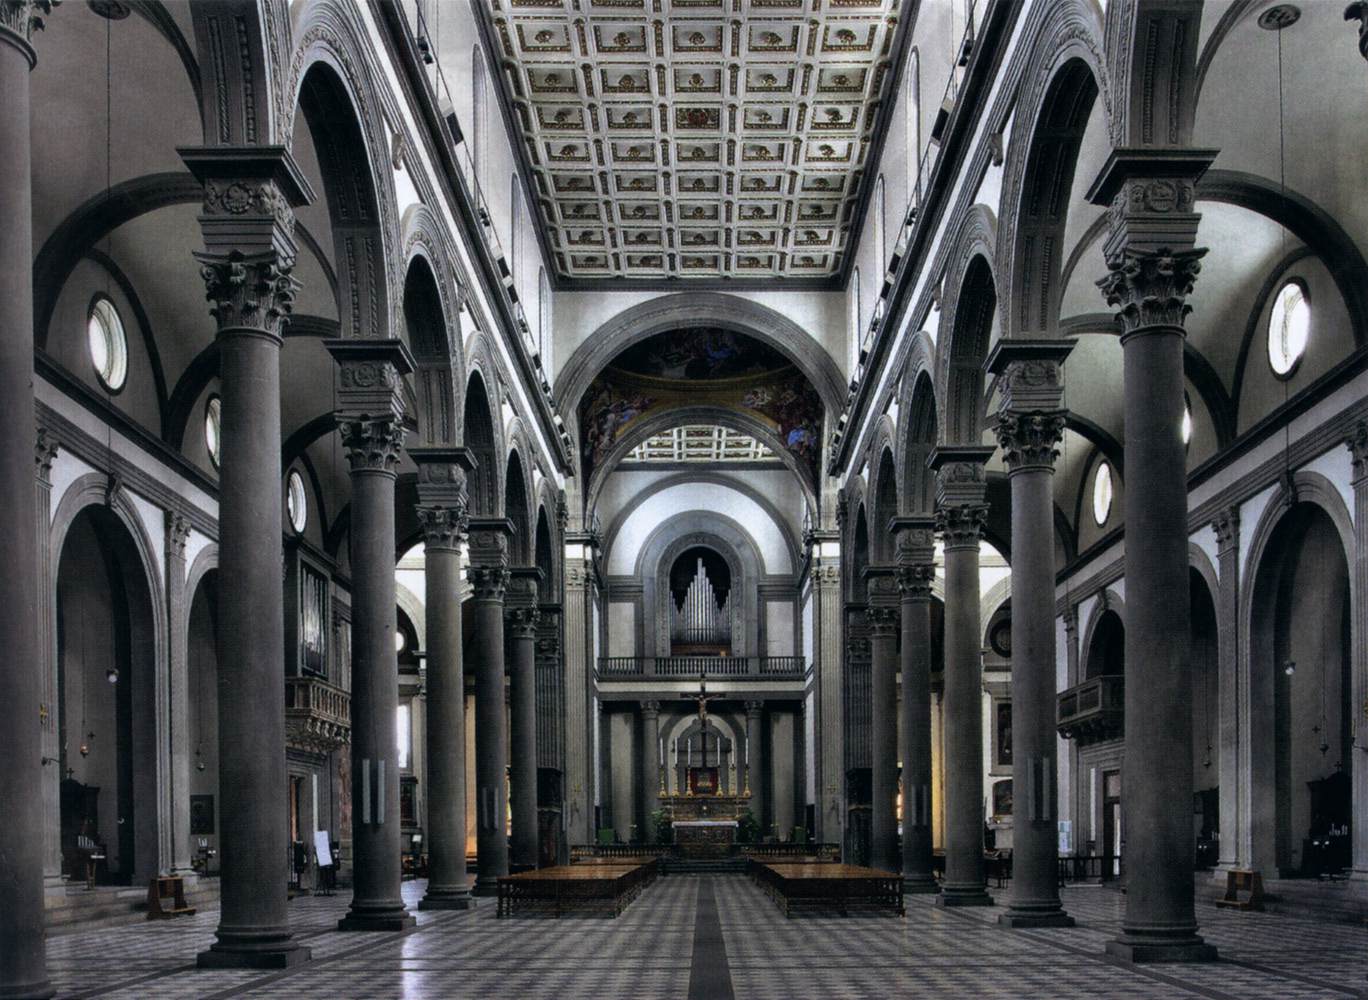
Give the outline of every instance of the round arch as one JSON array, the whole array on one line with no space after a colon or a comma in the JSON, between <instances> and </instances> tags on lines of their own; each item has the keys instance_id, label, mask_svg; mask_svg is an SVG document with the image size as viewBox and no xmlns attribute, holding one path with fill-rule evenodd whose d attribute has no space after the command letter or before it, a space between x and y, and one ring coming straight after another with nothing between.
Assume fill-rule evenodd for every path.
<instances>
[{"instance_id":1,"label":"round arch","mask_svg":"<svg viewBox=\"0 0 1368 1000\"><path fill-rule=\"evenodd\" d=\"M749 435L764 443L797 479L802 489L809 511L817 511L817 489L810 472L803 469L778 435L762 421L743 412L716 406L699 406L668 409L639 419L613 446L608 454L592 471L585 499L587 511L593 511L608 478L637 445L662 432L686 425L717 425Z\"/></svg>"},{"instance_id":2,"label":"round arch","mask_svg":"<svg viewBox=\"0 0 1368 1000\"><path fill-rule=\"evenodd\" d=\"M555 401L557 410L568 417L577 414L580 399L598 373L626 348L657 334L673 330L706 327L718 327L756 338L787 358L807 377L819 394L828 414L839 412L844 402L844 383L837 365L804 329L780 313L752 301L729 294L714 292L690 292L661 296L625 309L599 326L568 358L556 381Z\"/></svg>"},{"instance_id":3,"label":"round arch","mask_svg":"<svg viewBox=\"0 0 1368 1000\"><path fill-rule=\"evenodd\" d=\"M459 326L462 292L451 265L452 252L444 232L425 205L413 205L403 216L405 273L403 301L404 325L416 364L414 376L419 404L418 421L419 438L423 444L451 446L462 441L462 392L465 382L464 348Z\"/></svg>"},{"instance_id":4,"label":"round arch","mask_svg":"<svg viewBox=\"0 0 1368 1000\"><path fill-rule=\"evenodd\" d=\"M739 525L729 519L720 519L715 523L703 523L695 516L664 524L649 538L638 560L644 592L644 610L651 624L652 635L644 636L649 655L671 655L670 573L676 560L689 549L704 548L715 553L727 564L731 579L731 596L742 595L742 602L732 601L729 606L732 654L740 656L759 655L759 618L758 587L750 586L762 579L762 565L753 542Z\"/></svg>"},{"instance_id":5,"label":"round arch","mask_svg":"<svg viewBox=\"0 0 1368 1000\"><path fill-rule=\"evenodd\" d=\"M980 444L982 437L985 401L983 369L997 315L997 282L993 271L995 223L987 209L977 204L964 218L955 241L954 265L944 280L951 297L941 319L942 329L950 330L949 339L938 343L936 396L943 408L938 422L943 444Z\"/></svg>"},{"instance_id":6,"label":"round arch","mask_svg":"<svg viewBox=\"0 0 1368 1000\"><path fill-rule=\"evenodd\" d=\"M467 485L471 515L481 517L496 517L503 509L504 468L501 425L497 400L490 396L485 377L486 368L482 358L473 358L463 395L463 415L462 424L464 444L474 460L475 468L468 474Z\"/></svg>"},{"instance_id":7,"label":"round arch","mask_svg":"<svg viewBox=\"0 0 1368 1000\"><path fill-rule=\"evenodd\" d=\"M935 478L927 463L938 439L937 400L931 367L933 355L919 350L914 352L904 379L908 388L905 400L899 407L900 423L897 453L902 456L903 476L902 490L905 512L911 514L931 514L935 504Z\"/></svg>"}]
</instances>

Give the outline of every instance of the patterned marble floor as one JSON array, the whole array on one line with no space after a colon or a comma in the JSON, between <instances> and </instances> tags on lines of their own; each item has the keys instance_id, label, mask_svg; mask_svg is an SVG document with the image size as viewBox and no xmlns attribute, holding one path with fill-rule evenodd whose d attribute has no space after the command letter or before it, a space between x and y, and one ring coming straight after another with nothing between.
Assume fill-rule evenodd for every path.
<instances>
[{"instance_id":1,"label":"patterned marble floor","mask_svg":"<svg viewBox=\"0 0 1368 1000\"><path fill-rule=\"evenodd\" d=\"M216 911L175 921L59 935L49 940L49 966L60 997L159 998L454 998L681 1000L852 1000L856 998L1096 998L1142 1000L1197 997L1209 1000L1339 1000L1368 997L1368 928L1317 923L1285 916L1229 913L1204 904L1198 911L1205 936L1219 947L1222 961L1214 965L1129 967L1106 959L1101 948L1119 927L1123 898L1105 888L1066 889L1065 902L1081 926L1063 930L1006 931L993 924L998 910L936 910L926 897L909 897L907 917L805 917L788 920L746 878L725 875L709 880L679 877L660 879L618 918L496 920L491 900L466 913L417 913L418 926L403 935L335 932L348 896L300 898L290 904L296 932L313 950L314 962L286 973L200 971L193 957L212 940ZM421 895L422 883L405 883L405 899L413 905ZM723 954L713 943L719 925Z\"/></svg>"}]
</instances>

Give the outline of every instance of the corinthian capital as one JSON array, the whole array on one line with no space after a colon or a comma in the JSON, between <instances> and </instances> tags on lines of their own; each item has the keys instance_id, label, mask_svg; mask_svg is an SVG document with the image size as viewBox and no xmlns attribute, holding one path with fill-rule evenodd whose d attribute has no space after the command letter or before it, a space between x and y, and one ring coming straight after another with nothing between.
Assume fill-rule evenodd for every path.
<instances>
[{"instance_id":1,"label":"corinthian capital","mask_svg":"<svg viewBox=\"0 0 1368 1000\"><path fill-rule=\"evenodd\" d=\"M1123 325L1123 337L1147 328L1158 327L1181 328L1191 308L1186 302L1201 267L1200 260L1207 252L1205 248L1177 251L1164 248L1152 251L1127 248L1108 262L1110 273L1096 282L1108 304L1118 308L1117 316Z\"/></svg>"},{"instance_id":2,"label":"corinthian capital","mask_svg":"<svg viewBox=\"0 0 1368 1000\"><path fill-rule=\"evenodd\" d=\"M1217 538L1218 552L1228 552L1238 546L1240 521L1240 510L1238 505L1232 505L1218 511L1214 517L1211 526Z\"/></svg>"},{"instance_id":3,"label":"corinthian capital","mask_svg":"<svg viewBox=\"0 0 1368 1000\"><path fill-rule=\"evenodd\" d=\"M467 577L472 586L474 598L478 600L503 600L508 582L508 568L492 565L471 565L467 568Z\"/></svg>"},{"instance_id":4,"label":"corinthian capital","mask_svg":"<svg viewBox=\"0 0 1368 1000\"><path fill-rule=\"evenodd\" d=\"M425 551L458 551L461 542L465 535L467 524L464 503L459 507L451 507L420 505L415 508L424 539Z\"/></svg>"},{"instance_id":5,"label":"corinthian capital","mask_svg":"<svg viewBox=\"0 0 1368 1000\"><path fill-rule=\"evenodd\" d=\"M1348 4L1344 12L1345 21L1358 19L1358 44L1361 55L1368 60L1368 4L1360 0Z\"/></svg>"},{"instance_id":6,"label":"corinthian capital","mask_svg":"<svg viewBox=\"0 0 1368 1000\"><path fill-rule=\"evenodd\" d=\"M935 577L935 568L932 562L898 566L897 581L902 598L916 601L929 601L932 595L932 587Z\"/></svg>"},{"instance_id":7,"label":"corinthian capital","mask_svg":"<svg viewBox=\"0 0 1368 1000\"><path fill-rule=\"evenodd\" d=\"M355 417L339 413L337 420L342 442L352 472L373 472L395 475L399 459L402 453L406 431L401 421L394 416L386 415L375 418Z\"/></svg>"},{"instance_id":8,"label":"corinthian capital","mask_svg":"<svg viewBox=\"0 0 1368 1000\"><path fill-rule=\"evenodd\" d=\"M505 614L505 623L514 638L531 639L535 638L540 615L538 609L534 607L517 607L506 609Z\"/></svg>"},{"instance_id":9,"label":"corinthian capital","mask_svg":"<svg viewBox=\"0 0 1368 1000\"><path fill-rule=\"evenodd\" d=\"M986 522L988 508L986 504L959 504L942 506L936 512L936 525L946 550L961 548L977 548L982 537L983 528Z\"/></svg>"},{"instance_id":10,"label":"corinthian capital","mask_svg":"<svg viewBox=\"0 0 1368 1000\"><path fill-rule=\"evenodd\" d=\"M1358 420L1344 441L1350 453L1352 468L1352 479L1356 484L1368 477L1368 420Z\"/></svg>"},{"instance_id":11,"label":"corinthian capital","mask_svg":"<svg viewBox=\"0 0 1368 1000\"><path fill-rule=\"evenodd\" d=\"M1059 455L1057 447L1063 437L1066 413L1061 410L1046 412L1018 412L1004 408L997 416L996 435L1010 473L1027 469L1053 469L1054 461Z\"/></svg>"},{"instance_id":12,"label":"corinthian capital","mask_svg":"<svg viewBox=\"0 0 1368 1000\"><path fill-rule=\"evenodd\" d=\"M18 35L26 42L30 40L34 31L39 31L45 29L45 19L61 0L0 0L0 29L7 29Z\"/></svg>"},{"instance_id":13,"label":"corinthian capital","mask_svg":"<svg viewBox=\"0 0 1368 1000\"><path fill-rule=\"evenodd\" d=\"M872 635L876 637L890 637L897 634L899 623L898 611L895 607L883 606L872 606L865 609L866 622Z\"/></svg>"},{"instance_id":14,"label":"corinthian capital","mask_svg":"<svg viewBox=\"0 0 1368 1000\"><path fill-rule=\"evenodd\" d=\"M235 250L225 254L195 253L194 257L201 265L200 273L206 285L206 298L211 304L209 312L217 321L220 331L246 329L260 332L280 339L282 325L291 312L298 284L291 275L294 260L270 251L249 257Z\"/></svg>"}]
</instances>

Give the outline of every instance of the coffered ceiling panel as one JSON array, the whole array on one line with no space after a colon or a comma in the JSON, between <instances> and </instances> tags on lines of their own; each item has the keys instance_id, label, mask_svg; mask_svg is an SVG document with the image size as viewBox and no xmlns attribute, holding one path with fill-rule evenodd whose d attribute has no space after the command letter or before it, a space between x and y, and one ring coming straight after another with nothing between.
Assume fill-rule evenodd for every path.
<instances>
[{"instance_id":1,"label":"coffered ceiling panel","mask_svg":"<svg viewBox=\"0 0 1368 1000\"><path fill-rule=\"evenodd\" d=\"M531 188L558 278L576 285L629 280L791 279L825 284L843 275L882 122L880 95L891 69L903 0L486 0L478 5L501 58L500 91L521 138Z\"/></svg>"}]
</instances>

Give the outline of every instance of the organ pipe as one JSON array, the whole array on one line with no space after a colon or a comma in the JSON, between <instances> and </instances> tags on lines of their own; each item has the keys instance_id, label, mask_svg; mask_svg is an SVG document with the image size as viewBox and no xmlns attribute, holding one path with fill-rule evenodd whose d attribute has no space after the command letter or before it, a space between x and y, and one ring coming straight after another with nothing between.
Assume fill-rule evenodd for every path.
<instances>
[{"instance_id":1,"label":"organ pipe","mask_svg":"<svg viewBox=\"0 0 1368 1000\"><path fill-rule=\"evenodd\" d=\"M691 582L681 605L676 605L672 602L671 641L686 645L714 645L731 644L729 600L719 603L713 586L706 573L703 560L699 557L695 576Z\"/></svg>"}]
</instances>

